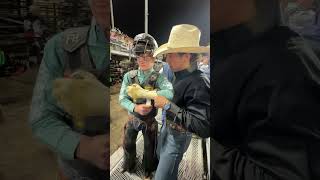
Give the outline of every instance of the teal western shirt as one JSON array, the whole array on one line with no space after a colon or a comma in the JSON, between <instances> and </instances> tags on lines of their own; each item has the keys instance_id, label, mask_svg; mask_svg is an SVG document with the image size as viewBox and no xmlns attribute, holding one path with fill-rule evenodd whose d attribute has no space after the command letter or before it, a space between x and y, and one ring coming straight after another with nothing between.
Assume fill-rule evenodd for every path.
<instances>
[{"instance_id":1,"label":"teal western shirt","mask_svg":"<svg viewBox=\"0 0 320 180\"><path fill-rule=\"evenodd\" d=\"M58 106L56 101L52 95L52 88L53 80L63 77L65 66L63 55L64 54L62 38L62 33L58 34L48 41L45 47L43 60L40 66L36 83L34 90L29 120L33 132L36 138L47 145L60 156L65 159L74 159L75 150L80 140L80 134L72 130L63 120L64 110L59 106ZM104 33L100 29L95 23L92 23L89 33L88 42L88 46L89 52L95 63L98 69L106 69L109 59L109 51Z\"/></svg>"},{"instance_id":2,"label":"teal western shirt","mask_svg":"<svg viewBox=\"0 0 320 180\"><path fill-rule=\"evenodd\" d=\"M128 72L124 75L119 97L119 101L121 106L126 109L129 113L132 113L135 105L130 98L127 93L127 87L132 84L131 83L129 72ZM168 79L161 74L160 74L156 82L157 94L166 97L170 101L173 97L173 89L172 84L167 80ZM144 72L140 70L139 69L137 74L140 84L143 84L149 77L154 70L152 68L151 70Z\"/></svg>"}]
</instances>

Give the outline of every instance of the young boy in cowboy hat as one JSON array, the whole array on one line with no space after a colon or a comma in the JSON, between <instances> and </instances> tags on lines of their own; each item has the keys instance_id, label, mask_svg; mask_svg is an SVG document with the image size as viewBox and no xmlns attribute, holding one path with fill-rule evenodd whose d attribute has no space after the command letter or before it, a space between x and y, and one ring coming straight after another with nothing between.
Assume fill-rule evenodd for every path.
<instances>
[{"instance_id":1,"label":"young boy in cowboy hat","mask_svg":"<svg viewBox=\"0 0 320 180\"><path fill-rule=\"evenodd\" d=\"M197 70L196 63L197 54L209 52L209 48L199 46L201 32L196 26L185 24L174 26L171 31L168 43L163 45L156 50L154 56L164 55L166 56L166 60L174 74L175 78L173 82L174 94L173 100L171 101L162 96L154 97L155 107L162 108L166 113L166 117L163 117L163 124L159 139L157 152L160 157L158 166L155 177L156 180L176 180L177 178L179 164L182 159L183 154L187 149L191 140L191 133L195 133L204 138L208 137L210 133L209 111L210 105L210 98L209 89L202 75L201 71Z\"/></svg>"},{"instance_id":2,"label":"young boy in cowboy hat","mask_svg":"<svg viewBox=\"0 0 320 180\"><path fill-rule=\"evenodd\" d=\"M150 94L154 96L161 95L171 100L173 96L173 90L172 85L163 75L156 72L153 68L155 61L153 54L154 50L158 47L157 43L151 35L144 33L135 36L134 41L134 45L132 51L137 58L139 69L130 71L124 75L119 97L120 105L128 111L129 115L129 120L126 124L124 130L124 139L123 143L124 155L123 171L134 172L136 163L136 139L139 131L142 131L144 138L144 144L143 167L146 179L151 178L151 173L156 170L158 160L155 152L156 150L156 144L158 125L155 117L157 114L157 109L152 104L148 105L145 98L134 98L133 94L139 94L143 95Z\"/></svg>"}]
</instances>

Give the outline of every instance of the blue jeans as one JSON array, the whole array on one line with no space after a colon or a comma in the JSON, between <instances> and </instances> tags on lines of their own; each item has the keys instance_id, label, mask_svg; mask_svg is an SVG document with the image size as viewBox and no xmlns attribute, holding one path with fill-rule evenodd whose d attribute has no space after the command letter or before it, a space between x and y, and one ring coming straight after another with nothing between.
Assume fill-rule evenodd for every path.
<instances>
[{"instance_id":1,"label":"blue jeans","mask_svg":"<svg viewBox=\"0 0 320 180\"><path fill-rule=\"evenodd\" d=\"M155 180L176 180L178 175L178 169L184 153L185 153L188 148L191 141L192 135L191 133L187 132L180 132L171 128L172 127L162 127L158 141L157 154L159 157L159 163L156 172L155 176Z\"/></svg>"}]
</instances>

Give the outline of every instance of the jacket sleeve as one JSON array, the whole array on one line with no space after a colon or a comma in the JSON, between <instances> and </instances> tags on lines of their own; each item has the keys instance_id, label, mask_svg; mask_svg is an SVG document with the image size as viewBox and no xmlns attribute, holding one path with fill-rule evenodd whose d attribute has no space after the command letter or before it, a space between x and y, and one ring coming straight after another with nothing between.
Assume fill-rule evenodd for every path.
<instances>
[{"instance_id":1,"label":"jacket sleeve","mask_svg":"<svg viewBox=\"0 0 320 180\"><path fill-rule=\"evenodd\" d=\"M179 107L171 101L171 108L168 110L175 115L175 123L180 124L184 127L189 131L198 135L203 138L208 138L210 135L210 95L204 82L202 82L196 87L191 87L186 93L185 98L187 102L185 107Z\"/></svg>"},{"instance_id":2,"label":"jacket sleeve","mask_svg":"<svg viewBox=\"0 0 320 180\"><path fill-rule=\"evenodd\" d=\"M55 100L52 95L52 86L54 78L63 77L63 66L61 61L62 53L62 48L57 47L60 43L60 37L61 36L57 35L50 40L46 45L44 52L44 56L38 74L35 87L34 89L29 118L29 123L36 138L37 138L45 144L49 146L49 148L56 152L61 156L66 159L75 159L74 154L80 139L80 135L72 130L63 120L65 114L61 107L58 106Z\"/></svg>"},{"instance_id":3,"label":"jacket sleeve","mask_svg":"<svg viewBox=\"0 0 320 180\"><path fill-rule=\"evenodd\" d=\"M157 87L159 87L159 90L157 92L158 95L166 97L168 100L172 100L173 96L173 88L172 83L169 82L167 78L164 77L164 75L160 74L158 79L157 82Z\"/></svg>"},{"instance_id":4,"label":"jacket sleeve","mask_svg":"<svg viewBox=\"0 0 320 180\"><path fill-rule=\"evenodd\" d=\"M130 98L127 93L127 88L129 85L129 73L126 73L123 78L123 79L120 91L119 98L120 105L128 111L132 113L134 110L135 105Z\"/></svg>"},{"instance_id":5,"label":"jacket sleeve","mask_svg":"<svg viewBox=\"0 0 320 180\"><path fill-rule=\"evenodd\" d=\"M268 102L266 114L263 119L258 119L259 115L254 117L258 120L249 124L247 130L248 136L241 146L233 147L229 145L225 145L220 142L212 141L212 162L214 162L212 173L220 179L227 180L245 180L249 179L262 180L292 180L319 179L320 175L319 171L320 165L318 152L320 151L319 134L319 111L320 107L319 100L319 88L317 88L306 80L301 78L300 82L282 82L277 85L271 85L260 88L253 92L251 96L245 99L248 104L247 111L256 112L255 108L262 104L263 98ZM312 174L317 176L312 178Z\"/></svg>"}]
</instances>

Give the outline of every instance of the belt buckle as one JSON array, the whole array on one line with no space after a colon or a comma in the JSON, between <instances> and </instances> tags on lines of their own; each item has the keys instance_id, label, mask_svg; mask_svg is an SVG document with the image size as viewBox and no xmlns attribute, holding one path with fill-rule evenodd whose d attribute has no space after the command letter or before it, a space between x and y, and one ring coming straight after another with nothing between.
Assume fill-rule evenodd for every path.
<instances>
[{"instance_id":1,"label":"belt buckle","mask_svg":"<svg viewBox=\"0 0 320 180\"><path fill-rule=\"evenodd\" d=\"M182 127L176 124L172 123L171 122L169 126L173 129L179 132L186 132Z\"/></svg>"}]
</instances>

